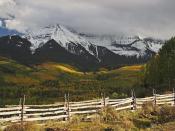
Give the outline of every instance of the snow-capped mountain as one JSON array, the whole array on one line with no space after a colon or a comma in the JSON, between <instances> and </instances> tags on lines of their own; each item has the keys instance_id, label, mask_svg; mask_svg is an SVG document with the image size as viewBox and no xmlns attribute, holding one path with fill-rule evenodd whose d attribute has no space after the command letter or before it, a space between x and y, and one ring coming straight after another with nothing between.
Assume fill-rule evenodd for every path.
<instances>
[{"instance_id":1,"label":"snow-capped mountain","mask_svg":"<svg viewBox=\"0 0 175 131\"><path fill-rule=\"evenodd\" d=\"M81 49L77 48L82 47L92 55L95 56L100 62L98 47L102 46L106 48L114 53L118 55L125 56L133 56L138 58L152 55L152 53L157 53L162 46L163 45L163 41L150 38L146 38L144 39L138 36L133 36L129 37L123 36L119 37L115 36L103 35L104 36L92 35L84 35L73 32L63 26L56 24L58 25L50 26L46 27L34 32L35 31L27 31L25 35L23 36L25 37L30 41L32 45L31 48L32 52L34 53L36 49L42 46L50 40L54 39L57 43L70 52L74 54L80 55L85 52Z\"/></svg>"},{"instance_id":2,"label":"snow-capped mountain","mask_svg":"<svg viewBox=\"0 0 175 131\"><path fill-rule=\"evenodd\" d=\"M97 51L94 51L91 49L92 47L97 49L97 46L92 44L84 38L76 33L69 30L63 26L62 26L58 24L57 25L51 26L46 27L34 32L32 31L27 31L25 35L23 37L27 38L31 43L32 44L31 49L33 53L34 53L36 49L41 47L46 43L51 40L55 40L58 44L70 52L74 54L80 55L84 53L84 51L79 47L82 47L92 55L95 56L98 60ZM52 48L51 46L50 48Z\"/></svg>"},{"instance_id":3,"label":"snow-capped mountain","mask_svg":"<svg viewBox=\"0 0 175 131\"><path fill-rule=\"evenodd\" d=\"M163 45L163 41L150 38L141 38L137 36L131 37L124 37L110 36L104 35L102 36L85 34L81 34L71 30L63 26L57 24L57 25L45 27L40 29L36 31L30 30L27 31L21 35L15 36L5 36L0 38L0 55L14 59L22 63L27 64L39 64L43 62L56 62L70 64L79 68L83 70L92 70L102 67L112 68L119 67L123 65L144 63L152 57Z\"/></svg>"},{"instance_id":4,"label":"snow-capped mountain","mask_svg":"<svg viewBox=\"0 0 175 131\"><path fill-rule=\"evenodd\" d=\"M102 45L116 54L126 56L136 56L137 58L140 57L144 57L148 55L148 51L150 52L157 53L161 47L162 47L164 42L162 40L158 40L151 38L142 38L138 36L132 36L128 37L124 36L119 37L117 36L109 36L105 35L101 36L85 35L83 35L87 40L94 44L101 45Z\"/></svg>"}]
</instances>

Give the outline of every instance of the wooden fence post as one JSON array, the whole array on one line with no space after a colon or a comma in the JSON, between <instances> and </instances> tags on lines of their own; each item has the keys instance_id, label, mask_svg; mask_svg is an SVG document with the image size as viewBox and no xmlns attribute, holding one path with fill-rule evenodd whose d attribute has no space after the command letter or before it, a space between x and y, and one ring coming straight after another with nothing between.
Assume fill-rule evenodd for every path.
<instances>
[{"instance_id":1,"label":"wooden fence post","mask_svg":"<svg viewBox=\"0 0 175 131\"><path fill-rule=\"evenodd\" d=\"M106 106L106 102L105 93L103 93L103 104L105 108Z\"/></svg>"},{"instance_id":2,"label":"wooden fence post","mask_svg":"<svg viewBox=\"0 0 175 131\"><path fill-rule=\"evenodd\" d=\"M109 97L108 97L104 99L107 101L105 102L107 107L109 103Z\"/></svg>"},{"instance_id":3,"label":"wooden fence post","mask_svg":"<svg viewBox=\"0 0 175 131\"><path fill-rule=\"evenodd\" d=\"M66 109L67 103L67 97L65 93L64 98L64 106Z\"/></svg>"},{"instance_id":4,"label":"wooden fence post","mask_svg":"<svg viewBox=\"0 0 175 131\"><path fill-rule=\"evenodd\" d=\"M67 110L68 116L68 120L70 120L70 97L68 92L67 97L68 95L67 101L68 99L68 109L67 107L68 112Z\"/></svg>"},{"instance_id":5,"label":"wooden fence post","mask_svg":"<svg viewBox=\"0 0 175 131\"><path fill-rule=\"evenodd\" d=\"M173 88L173 106L175 106L175 88Z\"/></svg>"},{"instance_id":6,"label":"wooden fence post","mask_svg":"<svg viewBox=\"0 0 175 131\"><path fill-rule=\"evenodd\" d=\"M131 110L136 110L136 96L134 90L131 90L132 101L131 104L132 105Z\"/></svg>"},{"instance_id":7,"label":"wooden fence post","mask_svg":"<svg viewBox=\"0 0 175 131\"><path fill-rule=\"evenodd\" d=\"M154 108L156 108L157 100L156 94L156 90L154 88L153 90L153 104Z\"/></svg>"},{"instance_id":8,"label":"wooden fence post","mask_svg":"<svg viewBox=\"0 0 175 131\"><path fill-rule=\"evenodd\" d=\"M69 94L68 92L66 95L65 93L64 99L65 97L64 107L65 115L67 115L67 118L65 118L65 122L66 120L70 120L70 104L69 99L70 101Z\"/></svg>"},{"instance_id":9,"label":"wooden fence post","mask_svg":"<svg viewBox=\"0 0 175 131\"><path fill-rule=\"evenodd\" d=\"M101 103L103 106L104 108L106 106L106 102L105 93L101 93L102 101L102 103Z\"/></svg>"},{"instance_id":10,"label":"wooden fence post","mask_svg":"<svg viewBox=\"0 0 175 131\"><path fill-rule=\"evenodd\" d=\"M23 98L21 100L21 124L23 128L24 116L24 111L25 99L25 95L23 95Z\"/></svg>"},{"instance_id":11,"label":"wooden fence post","mask_svg":"<svg viewBox=\"0 0 175 131\"><path fill-rule=\"evenodd\" d=\"M19 111L21 111L20 107L21 107L22 104L21 103L22 98L20 98L19 101ZM21 117L21 114L19 114L19 117Z\"/></svg>"},{"instance_id":12,"label":"wooden fence post","mask_svg":"<svg viewBox=\"0 0 175 131\"><path fill-rule=\"evenodd\" d=\"M134 110L138 109L137 108L136 101L136 95L134 90Z\"/></svg>"},{"instance_id":13,"label":"wooden fence post","mask_svg":"<svg viewBox=\"0 0 175 131\"><path fill-rule=\"evenodd\" d=\"M65 92L64 99L64 114L67 115L67 94ZM67 119L67 117L63 119L66 121Z\"/></svg>"}]
</instances>

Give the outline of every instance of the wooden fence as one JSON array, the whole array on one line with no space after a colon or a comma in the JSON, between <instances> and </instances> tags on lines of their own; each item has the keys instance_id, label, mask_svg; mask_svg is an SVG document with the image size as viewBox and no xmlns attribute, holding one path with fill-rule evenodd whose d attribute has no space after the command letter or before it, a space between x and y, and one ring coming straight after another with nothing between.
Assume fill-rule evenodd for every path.
<instances>
[{"instance_id":1,"label":"wooden fence","mask_svg":"<svg viewBox=\"0 0 175 131\"><path fill-rule=\"evenodd\" d=\"M111 99L103 97L102 99L98 99L86 101L74 102L69 102L69 94L65 96L65 102L58 103L54 104L44 105L25 105L25 95L23 99L21 99L20 105L8 105L4 108L0 108L0 123L7 122L15 122L32 121L36 121L57 120L67 120L73 115L85 114L87 115L96 113L102 108L106 106L110 106L116 108L114 109L118 111L125 110L135 110L142 107L143 103L148 102L152 102L155 106L157 105L170 104L174 106L175 104L175 93L160 95L155 93L155 90L152 97L140 98L136 98L134 91L132 91L132 97L123 99Z\"/></svg>"}]
</instances>

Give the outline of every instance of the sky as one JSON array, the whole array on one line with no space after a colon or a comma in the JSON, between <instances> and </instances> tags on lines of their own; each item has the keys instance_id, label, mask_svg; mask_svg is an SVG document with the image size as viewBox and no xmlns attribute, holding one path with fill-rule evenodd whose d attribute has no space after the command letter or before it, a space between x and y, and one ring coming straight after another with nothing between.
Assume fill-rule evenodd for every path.
<instances>
[{"instance_id":1,"label":"sky","mask_svg":"<svg viewBox=\"0 0 175 131\"><path fill-rule=\"evenodd\" d=\"M23 32L28 29L35 30L49 25L56 24L60 24L69 27L73 28L79 32L88 33L99 34L122 35L138 35L148 37L153 37L157 38L166 39L175 36L175 0L0 0L0 18L5 20L8 29L14 29ZM2 21L0 25L1 26Z\"/></svg>"}]
</instances>

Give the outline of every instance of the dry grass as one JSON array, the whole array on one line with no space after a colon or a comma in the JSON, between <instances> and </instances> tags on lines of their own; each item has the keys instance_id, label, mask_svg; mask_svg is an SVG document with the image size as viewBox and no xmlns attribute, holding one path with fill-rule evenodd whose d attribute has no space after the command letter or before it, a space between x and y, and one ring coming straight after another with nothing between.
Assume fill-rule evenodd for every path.
<instances>
[{"instance_id":1,"label":"dry grass","mask_svg":"<svg viewBox=\"0 0 175 131\"><path fill-rule=\"evenodd\" d=\"M21 124L14 124L10 126L9 126L3 131L44 131L44 129L34 123L25 123L22 127Z\"/></svg>"}]
</instances>

